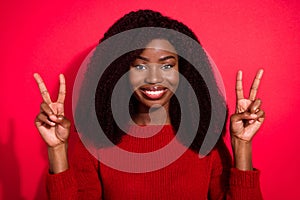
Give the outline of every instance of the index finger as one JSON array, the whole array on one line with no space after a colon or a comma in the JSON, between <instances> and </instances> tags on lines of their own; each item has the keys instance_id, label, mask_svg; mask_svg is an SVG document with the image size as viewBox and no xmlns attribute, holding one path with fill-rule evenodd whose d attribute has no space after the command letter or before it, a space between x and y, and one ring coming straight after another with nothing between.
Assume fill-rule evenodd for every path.
<instances>
[{"instance_id":1,"label":"index finger","mask_svg":"<svg viewBox=\"0 0 300 200\"><path fill-rule=\"evenodd\" d=\"M255 78L252 84L249 97L250 100L253 101L257 98L256 97L259 85L264 71L262 70L264 69L260 69L257 73Z\"/></svg>"},{"instance_id":2,"label":"index finger","mask_svg":"<svg viewBox=\"0 0 300 200\"><path fill-rule=\"evenodd\" d=\"M63 74L60 74L59 77L60 83L59 92L57 100L58 103L62 103L63 104L65 99L66 93L66 87L65 78Z\"/></svg>"},{"instance_id":3,"label":"index finger","mask_svg":"<svg viewBox=\"0 0 300 200\"><path fill-rule=\"evenodd\" d=\"M49 104L52 103L49 93L45 85L43 80L39 74L38 73L34 73L34 75L33 75L38 85L40 92L45 103Z\"/></svg>"},{"instance_id":4,"label":"index finger","mask_svg":"<svg viewBox=\"0 0 300 200\"><path fill-rule=\"evenodd\" d=\"M242 80L242 72L240 69L237 73L236 80L236 96L237 100L244 99L243 89Z\"/></svg>"}]
</instances>

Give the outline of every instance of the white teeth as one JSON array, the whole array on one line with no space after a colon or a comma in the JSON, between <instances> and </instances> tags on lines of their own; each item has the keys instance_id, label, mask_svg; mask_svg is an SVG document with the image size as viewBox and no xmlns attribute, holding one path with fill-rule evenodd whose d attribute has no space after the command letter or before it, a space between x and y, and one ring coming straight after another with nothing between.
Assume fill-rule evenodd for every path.
<instances>
[{"instance_id":1,"label":"white teeth","mask_svg":"<svg viewBox=\"0 0 300 200\"><path fill-rule=\"evenodd\" d=\"M146 90L145 92L150 95L159 95L163 93L164 91L163 90L153 91L148 91Z\"/></svg>"}]
</instances>

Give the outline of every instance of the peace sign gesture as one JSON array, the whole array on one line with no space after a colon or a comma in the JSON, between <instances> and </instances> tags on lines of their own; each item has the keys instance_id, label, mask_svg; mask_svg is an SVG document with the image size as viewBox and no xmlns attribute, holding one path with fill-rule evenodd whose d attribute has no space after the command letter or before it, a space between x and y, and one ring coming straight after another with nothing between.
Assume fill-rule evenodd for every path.
<instances>
[{"instance_id":1,"label":"peace sign gesture","mask_svg":"<svg viewBox=\"0 0 300 200\"><path fill-rule=\"evenodd\" d=\"M70 125L70 121L64 117L64 103L66 92L66 88L65 79L62 73L59 77L60 82L58 98L56 102L52 102L49 93L43 80L39 74L35 73L34 77L37 83L42 96L43 101L40 106L40 112L37 116L35 120L35 124L43 139L49 147L55 147L61 144L66 143L69 136Z\"/></svg>"},{"instance_id":2,"label":"peace sign gesture","mask_svg":"<svg viewBox=\"0 0 300 200\"><path fill-rule=\"evenodd\" d=\"M252 85L250 92L249 98L247 100L244 96L242 81L242 71L238 71L236 79L236 112L231 117L231 121L230 126L231 136L239 139L245 141L250 142L262 124L265 118L264 111L260 109L261 104L261 100L256 98L257 93L260 82L263 74L263 70L261 68L257 73Z\"/></svg>"}]
</instances>

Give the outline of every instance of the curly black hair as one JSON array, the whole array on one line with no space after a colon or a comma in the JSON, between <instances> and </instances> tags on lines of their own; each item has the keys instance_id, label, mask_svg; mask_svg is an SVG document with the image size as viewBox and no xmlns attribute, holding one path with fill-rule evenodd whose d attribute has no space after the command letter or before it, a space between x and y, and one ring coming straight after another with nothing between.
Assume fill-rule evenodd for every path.
<instances>
[{"instance_id":1,"label":"curly black hair","mask_svg":"<svg viewBox=\"0 0 300 200\"><path fill-rule=\"evenodd\" d=\"M171 98L169 112L171 119L171 123L176 132L181 124L185 129L185 134L189 134L193 129L198 131L191 145L184 137L179 138L182 143L186 145L191 149L198 152L207 133L211 121L212 103L216 105L213 109L226 110L226 105L225 100L218 87L211 64L197 37L190 28L178 21L165 16L158 12L150 10L138 10L126 14L111 26L100 41L101 47L97 47L90 61L81 90L81 92L75 112L75 121L86 121L86 123L80 123L79 130L87 138L89 138L99 147L106 145L101 142L103 138L97 136L97 134L89 130L90 123L88 119L92 109L95 109L98 121L105 134L114 144L118 144L125 133L120 129L115 120L112 113L111 102L113 89L121 77L129 71L130 64L143 50L142 48L121 54L121 50L134 43L138 46L145 46L153 39L166 39L174 46L176 50L184 50L187 56L183 57L179 53L179 71L192 87L192 91L185 88L179 84L177 91ZM173 32L168 32L158 29L154 32L145 30L141 31L136 35L116 41L115 45L108 44L104 43L110 38L126 31L142 28L145 27L155 27L175 31ZM99 81L96 91L94 104L87 109L86 106L89 89L93 75L99 74L99 66L108 64L109 66L101 72L102 76ZM129 104L129 111L131 115L136 112L135 107L138 102L132 94ZM219 136L224 127L224 122L222 127L212 127L210 134ZM123 54L109 64L103 61L108 57L112 57ZM201 47L197 49L193 48L192 42L185 39L186 35ZM201 75L199 72L191 63L200 63L201 69ZM186 105L180 105L177 96L183 98ZM199 113L194 112L199 105L200 116L200 120L196 120ZM192 95L193 91L196 95L198 102L194 103ZM120 108L120 113L128 112L128 108ZM124 91L129 90L129 85L124 83ZM124 117L123 123L128 123L129 119ZM224 121L221 116L214 119ZM216 98L211 98L212 93ZM203 73L206 77L204 82ZM180 111L184 110L185 114ZM79 105L85 105L84 107Z\"/></svg>"}]
</instances>

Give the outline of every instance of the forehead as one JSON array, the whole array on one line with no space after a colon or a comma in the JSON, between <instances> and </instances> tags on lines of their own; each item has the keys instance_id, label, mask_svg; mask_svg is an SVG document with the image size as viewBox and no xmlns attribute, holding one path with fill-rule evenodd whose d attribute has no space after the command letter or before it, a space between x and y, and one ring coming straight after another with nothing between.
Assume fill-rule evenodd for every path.
<instances>
[{"instance_id":1,"label":"forehead","mask_svg":"<svg viewBox=\"0 0 300 200\"><path fill-rule=\"evenodd\" d=\"M146 45L146 48L150 48L156 50L161 50L166 51L172 53L176 53L175 47L168 41L164 39L155 39L153 40Z\"/></svg>"}]
</instances>

